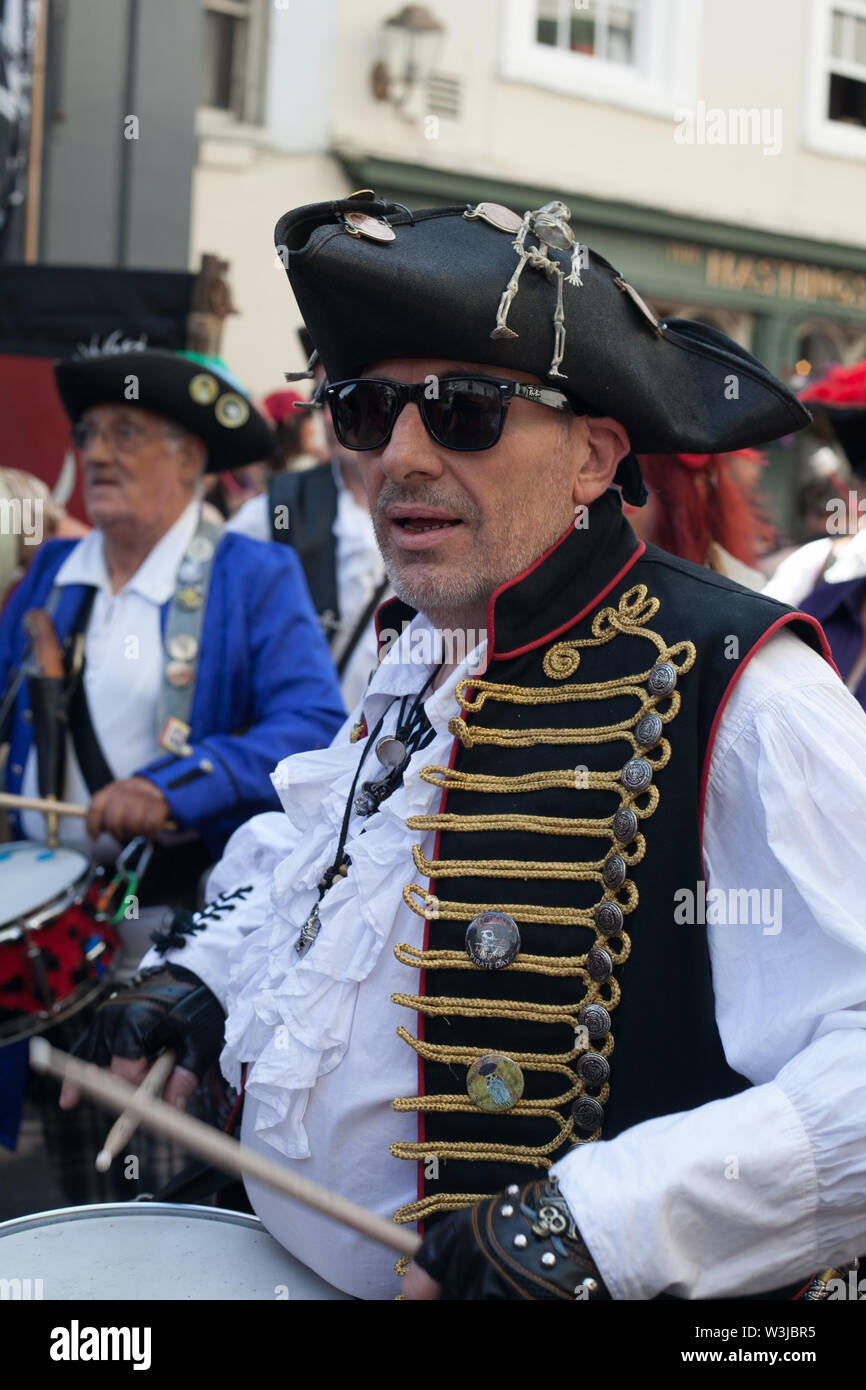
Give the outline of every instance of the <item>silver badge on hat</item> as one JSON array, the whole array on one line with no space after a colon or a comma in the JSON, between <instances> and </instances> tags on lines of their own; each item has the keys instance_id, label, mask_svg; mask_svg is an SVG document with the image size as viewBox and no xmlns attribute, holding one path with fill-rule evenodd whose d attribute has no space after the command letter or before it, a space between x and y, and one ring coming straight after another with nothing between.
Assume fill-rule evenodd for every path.
<instances>
[{"instance_id":1,"label":"silver badge on hat","mask_svg":"<svg viewBox=\"0 0 866 1390\"><path fill-rule=\"evenodd\" d=\"M519 335L507 326L507 318L512 303L517 294L521 275L527 264L541 271L551 280L556 282L557 297L554 318L555 339L553 356L548 371L549 376L566 379L567 374L558 371L564 355L566 336L563 297L563 282L579 288L582 284L580 269L586 250L576 239L570 224L570 209L561 201L553 201L536 210L525 213L512 245L519 258L518 263L501 297L494 328L490 335L491 339L514 338ZM552 249L572 252L570 270L566 277L559 263L548 253ZM526 247L527 236L533 236L539 245Z\"/></svg>"},{"instance_id":2,"label":"silver badge on hat","mask_svg":"<svg viewBox=\"0 0 866 1390\"><path fill-rule=\"evenodd\" d=\"M377 242L389 242L395 240L396 234L391 226L383 219L358 212L349 212L344 215L344 224L346 229L351 235L358 236Z\"/></svg>"}]
</instances>

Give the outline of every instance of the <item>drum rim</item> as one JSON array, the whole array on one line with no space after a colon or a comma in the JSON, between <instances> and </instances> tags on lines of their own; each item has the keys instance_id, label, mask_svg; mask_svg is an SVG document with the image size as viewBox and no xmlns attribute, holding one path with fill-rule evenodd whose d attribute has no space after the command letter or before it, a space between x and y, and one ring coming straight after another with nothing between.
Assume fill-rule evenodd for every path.
<instances>
[{"instance_id":1,"label":"drum rim","mask_svg":"<svg viewBox=\"0 0 866 1390\"><path fill-rule=\"evenodd\" d=\"M44 1226L59 1224L59 1218L66 1220L80 1220L100 1214L108 1215L127 1214L138 1216L155 1214L159 1215L190 1216L196 1219L208 1218L254 1229L266 1230L258 1216L247 1213L197 1204L133 1200L128 1202L114 1202L87 1204L77 1206L56 1208L11 1218L0 1223L0 1238L22 1229L34 1230Z\"/></svg>"},{"instance_id":2,"label":"drum rim","mask_svg":"<svg viewBox=\"0 0 866 1390\"><path fill-rule=\"evenodd\" d=\"M0 944L22 940L24 929L20 929L15 936L16 924L37 917L51 909L56 909L57 914L64 911L83 895L89 885L88 878L92 878L97 867L93 860L76 846L56 846L56 848L78 855L84 860L84 864L73 881L54 895L40 902L17 916L0 920ZM12 850L19 846L36 845L51 848L46 842L25 839L5 843L2 848ZM37 921L29 930L39 931L45 923Z\"/></svg>"}]
</instances>

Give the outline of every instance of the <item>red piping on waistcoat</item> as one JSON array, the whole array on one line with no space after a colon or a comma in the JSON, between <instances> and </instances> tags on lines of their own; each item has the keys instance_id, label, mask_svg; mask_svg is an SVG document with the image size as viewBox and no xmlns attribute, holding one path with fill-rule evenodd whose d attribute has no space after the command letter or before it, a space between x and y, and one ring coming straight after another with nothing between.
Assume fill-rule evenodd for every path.
<instances>
[{"instance_id":1,"label":"red piping on waistcoat","mask_svg":"<svg viewBox=\"0 0 866 1390\"><path fill-rule=\"evenodd\" d=\"M424 1060L419 1052L417 1060L419 1097L425 1096L424 1081ZM418 1201L424 1198L424 1158L419 1160L418 1173ZM418 1142L422 1145L425 1141L425 1116L423 1110L418 1110ZM425 1040L425 1015L419 1011L417 1017L417 1034L419 1042ZM453 768L460 741L454 736L448 764L449 769ZM419 977L419 994L423 999L426 994L426 970L422 967ZM429 918L425 917L423 943L425 953L429 948L429 938L430 924ZM433 860L438 859L440 844L441 830L437 830L434 843ZM442 790L438 811L439 815L444 811L448 789L446 785ZM417 1224L418 1235L424 1236L424 1223L420 1219ZM428 892L432 895L435 885L435 880L431 878L428 882ZM471 688L467 693L471 695Z\"/></svg>"},{"instance_id":2,"label":"red piping on waistcoat","mask_svg":"<svg viewBox=\"0 0 866 1390\"><path fill-rule=\"evenodd\" d=\"M793 610L776 620L759 638L738 664L724 692L713 719L704 758L699 795L699 839L701 864L703 869L703 832L704 812L711 756L721 716L736 684L748 663L758 650L782 627L795 620L803 621L814 627L820 642L822 655L836 673L840 674L832 659L829 645L820 623L813 616Z\"/></svg>"},{"instance_id":3,"label":"red piping on waistcoat","mask_svg":"<svg viewBox=\"0 0 866 1390\"><path fill-rule=\"evenodd\" d=\"M616 586L619 581L645 552L647 546L641 540L633 553L621 568L602 589L585 606L580 612L572 616L563 624L532 642L511 651L502 653L494 653L493 614L495 601L500 594L533 572L568 537L568 532L522 573L513 579L507 581L494 591L488 602L487 613L487 633L489 660L503 660L513 658L533 650L563 633L579 621Z\"/></svg>"}]
</instances>

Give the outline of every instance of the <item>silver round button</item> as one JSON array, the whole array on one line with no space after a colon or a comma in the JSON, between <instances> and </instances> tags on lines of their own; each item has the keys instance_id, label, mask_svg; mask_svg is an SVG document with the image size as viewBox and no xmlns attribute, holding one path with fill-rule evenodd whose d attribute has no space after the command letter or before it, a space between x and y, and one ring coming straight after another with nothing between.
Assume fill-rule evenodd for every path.
<instances>
[{"instance_id":1,"label":"silver round button","mask_svg":"<svg viewBox=\"0 0 866 1390\"><path fill-rule=\"evenodd\" d=\"M624 922L623 912L618 904L612 901L603 901L594 908L594 918L597 929L602 935L607 937L615 935L622 930Z\"/></svg>"},{"instance_id":2,"label":"silver round button","mask_svg":"<svg viewBox=\"0 0 866 1390\"><path fill-rule=\"evenodd\" d=\"M629 807L621 807L614 816L613 825L613 831L616 838L621 844L628 844L635 838L638 828L638 818L635 812Z\"/></svg>"},{"instance_id":3,"label":"silver round button","mask_svg":"<svg viewBox=\"0 0 866 1390\"><path fill-rule=\"evenodd\" d=\"M663 723L659 715L654 712L649 712L640 719L635 729L635 739L640 746L647 748L654 746L662 736L663 728Z\"/></svg>"},{"instance_id":4,"label":"silver round button","mask_svg":"<svg viewBox=\"0 0 866 1390\"><path fill-rule=\"evenodd\" d=\"M623 786L632 793L639 793L645 790L652 783L653 770L651 765L645 758L636 758L628 761L623 768L621 774L621 781Z\"/></svg>"},{"instance_id":5,"label":"silver round button","mask_svg":"<svg viewBox=\"0 0 866 1390\"><path fill-rule=\"evenodd\" d=\"M647 683L652 694L659 696L668 695L675 689L677 682L677 671L670 662L661 662L652 668L649 674Z\"/></svg>"},{"instance_id":6,"label":"silver round button","mask_svg":"<svg viewBox=\"0 0 866 1390\"><path fill-rule=\"evenodd\" d=\"M625 880L627 872L627 867L623 858L618 855L613 855L605 862L602 868L602 881L607 888L614 890L619 889Z\"/></svg>"}]
</instances>

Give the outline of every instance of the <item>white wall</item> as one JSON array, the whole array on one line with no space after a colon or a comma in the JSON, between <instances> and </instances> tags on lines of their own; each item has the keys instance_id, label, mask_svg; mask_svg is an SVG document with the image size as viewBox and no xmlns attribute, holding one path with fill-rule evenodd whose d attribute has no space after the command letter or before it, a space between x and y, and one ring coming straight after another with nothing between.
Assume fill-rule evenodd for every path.
<instances>
[{"instance_id":1,"label":"white wall","mask_svg":"<svg viewBox=\"0 0 866 1390\"><path fill-rule=\"evenodd\" d=\"M623 201L696 217L866 246L866 160L834 157L807 148L804 109L812 9L823 0L651 0L678 21L665 36L672 77L653 113L558 92L502 76L503 26L514 0L430 0L430 7L447 31L437 69L460 80L462 109L459 121L440 120L438 139L426 139L423 124L408 125L389 104L373 100L369 72L378 57L381 24L400 7L394 0L291 0L290 9L271 11L266 129L202 141L194 188L191 264L207 249L231 260L231 281L243 315L228 321L224 355L254 390L279 385L282 371L301 361L293 329L298 320L283 271L273 268L272 231L276 219L291 206L351 192L330 150L359 153ZM682 103L712 107L778 108L782 113L782 151L768 157L758 145L677 144L674 111Z\"/></svg>"}]
</instances>

